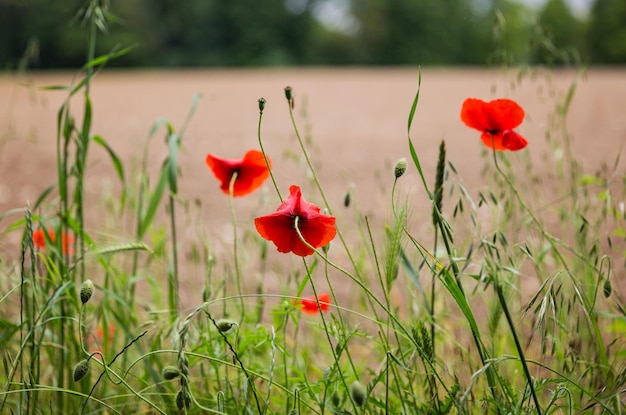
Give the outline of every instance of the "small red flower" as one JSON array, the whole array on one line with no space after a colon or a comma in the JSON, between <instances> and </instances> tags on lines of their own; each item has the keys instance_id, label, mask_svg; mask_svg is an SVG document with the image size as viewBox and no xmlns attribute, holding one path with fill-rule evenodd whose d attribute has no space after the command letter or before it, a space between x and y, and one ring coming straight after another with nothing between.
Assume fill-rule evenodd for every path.
<instances>
[{"instance_id":1,"label":"small red flower","mask_svg":"<svg viewBox=\"0 0 626 415\"><path fill-rule=\"evenodd\" d=\"M298 227L303 237L311 246L318 248L326 245L336 236L335 217L328 215L321 214L319 207L305 200L302 196L300 186L291 185L290 190L290 195L277 209L274 213L254 219L256 228L263 238L274 242L279 252L285 253L292 252L297 255L302 256L312 255L314 251L301 240L295 228L295 220L298 216Z\"/></svg>"},{"instance_id":2,"label":"small red flower","mask_svg":"<svg viewBox=\"0 0 626 415\"><path fill-rule=\"evenodd\" d=\"M524 110L514 101L507 99L498 99L487 102L479 99L471 98L467 98L463 104L461 114L461 120L468 126L482 132L481 139L485 145L496 150L510 150L514 151L522 149L527 146L527 140L513 130L521 124L524 118L525 114Z\"/></svg>"},{"instance_id":3,"label":"small red flower","mask_svg":"<svg viewBox=\"0 0 626 415\"><path fill-rule=\"evenodd\" d=\"M304 297L295 304L302 304L301 311L306 314L317 314L321 311L324 312L328 312L330 308L331 300L330 294L326 293L323 293L318 296L318 301L315 296Z\"/></svg>"},{"instance_id":4,"label":"small red flower","mask_svg":"<svg viewBox=\"0 0 626 415\"><path fill-rule=\"evenodd\" d=\"M231 179L234 173L237 173L233 188L233 197L243 196L252 192L262 185L262 184L269 176L269 171L267 167L263 153L257 150L251 150L246 153L242 159L226 159L217 157L211 154L206 155L206 164L210 168L214 175L221 183L220 189L226 194L229 194L229 188Z\"/></svg>"},{"instance_id":5,"label":"small red flower","mask_svg":"<svg viewBox=\"0 0 626 415\"><path fill-rule=\"evenodd\" d=\"M46 248L46 239L43 228L38 228L33 231L33 242L34 246L42 250ZM63 231L62 232L62 245L63 253L73 253L72 245L74 242L74 236ZM48 238L53 244L56 240L56 235L52 229L48 229Z\"/></svg>"}]
</instances>

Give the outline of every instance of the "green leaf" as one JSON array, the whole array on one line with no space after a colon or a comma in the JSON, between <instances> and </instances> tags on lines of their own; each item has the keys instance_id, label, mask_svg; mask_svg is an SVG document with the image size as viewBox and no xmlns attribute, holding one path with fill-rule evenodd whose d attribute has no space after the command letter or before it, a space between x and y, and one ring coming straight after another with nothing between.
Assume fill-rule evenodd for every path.
<instances>
[{"instance_id":1,"label":"green leaf","mask_svg":"<svg viewBox=\"0 0 626 415\"><path fill-rule=\"evenodd\" d=\"M180 141L180 136L176 134L171 134L168 138L169 155L167 164L168 168L169 186L170 190L173 194L177 194L177 186L178 164L178 156Z\"/></svg>"},{"instance_id":2,"label":"green leaf","mask_svg":"<svg viewBox=\"0 0 626 415\"><path fill-rule=\"evenodd\" d=\"M138 231L138 238L140 239L144 236L147 229L152 222L168 182L168 162L166 162L161 170L161 174L156 187L150 196L148 205L146 209L142 214Z\"/></svg>"},{"instance_id":3,"label":"green leaf","mask_svg":"<svg viewBox=\"0 0 626 415\"><path fill-rule=\"evenodd\" d=\"M101 136L97 135L92 137L92 140L97 144L104 148L108 153L114 166L116 172L123 185L125 182L125 176L123 164L121 160L115 152Z\"/></svg>"}]
</instances>

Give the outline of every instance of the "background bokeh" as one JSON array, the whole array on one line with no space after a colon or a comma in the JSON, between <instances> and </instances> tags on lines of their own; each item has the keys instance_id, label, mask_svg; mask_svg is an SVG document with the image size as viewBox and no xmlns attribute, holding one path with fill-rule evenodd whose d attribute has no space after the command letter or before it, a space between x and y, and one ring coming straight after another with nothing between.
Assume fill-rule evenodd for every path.
<instances>
[{"instance_id":1,"label":"background bokeh","mask_svg":"<svg viewBox=\"0 0 626 415\"><path fill-rule=\"evenodd\" d=\"M128 67L278 66L305 65L413 65L590 64L626 64L626 1L622 0L270 0L184 0L58 0L0 0L0 68L10 69L26 66L33 68L79 68L85 61L87 45L85 41L86 23L95 3L105 10L100 29L109 33L98 40L97 53L106 53L116 47L136 46L134 52L110 64Z\"/></svg>"}]
</instances>

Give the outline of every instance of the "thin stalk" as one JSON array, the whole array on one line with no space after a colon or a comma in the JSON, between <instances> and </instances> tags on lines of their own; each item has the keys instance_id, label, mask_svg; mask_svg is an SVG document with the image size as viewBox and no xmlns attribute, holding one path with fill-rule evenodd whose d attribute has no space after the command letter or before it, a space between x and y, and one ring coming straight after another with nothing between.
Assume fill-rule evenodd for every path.
<instances>
[{"instance_id":1,"label":"thin stalk","mask_svg":"<svg viewBox=\"0 0 626 415\"><path fill-rule=\"evenodd\" d=\"M240 266L238 258L238 246L237 223L236 215L234 205L234 185L238 175L236 170L232 175L229 185L229 204L233 229L233 255L236 281L237 293L240 299L240 318L239 323L243 322L244 310L244 304L243 293L241 285L241 277Z\"/></svg>"},{"instance_id":2,"label":"thin stalk","mask_svg":"<svg viewBox=\"0 0 626 415\"><path fill-rule=\"evenodd\" d=\"M177 237L175 214L175 208L174 197L170 192L168 208L170 219L170 229L172 237L172 268L171 272L168 272L168 290L170 313L172 321L176 318L179 306L179 274L178 270Z\"/></svg>"},{"instance_id":3,"label":"thin stalk","mask_svg":"<svg viewBox=\"0 0 626 415\"><path fill-rule=\"evenodd\" d=\"M523 349L516 331L513 320L510 313L499 281L495 281L494 286L495 290L511 331L522 365L531 393L538 415L542 415L541 408L535 390L532 377L529 370L524 354Z\"/></svg>"},{"instance_id":4,"label":"thin stalk","mask_svg":"<svg viewBox=\"0 0 626 415\"><path fill-rule=\"evenodd\" d=\"M281 202L283 201L280 191L271 168L271 166L263 145L261 137L261 129L263 113L263 109L265 105L265 101L262 97L259 101L259 116L257 130L257 136L259 144L260 149L263 154L266 166L270 174L271 179L277 194Z\"/></svg>"},{"instance_id":5,"label":"thin stalk","mask_svg":"<svg viewBox=\"0 0 626 415\"><path fill-rule=\"evenodd\" d=\"M339 378L347 391L349 389L346 379L341 368L337 354L330 335L330 330L327 324L323 311L320 306L318 293L311 275L311 271L304 257L302 259L315 299L318 304L318 309L322 322L327 340L332 353L335 367L339 374ZM298 226L299 224L299 216L295 217L294 226L300 236L301 234ZM350 398L354 411L357 412L358 408L352 398ZM356 377L356 370L353 365L352 367Z\"/></svg>"},{"instance_id":6,"label":"thin stalk","mask_svg":"<svg viewBox=\"0 0 626 415\"><path fill-rule=\"evenodd\" d=\"M557 245L556 238L546 231L544 227L532 210L523 199L511 180L501 168L497 160L495 148L492 153L495 166L498 172L504 179L520 205L529 216L532 221L537 227L542 236L547 240L553 253L558 261L566 272L569 277L573 276L566 261L559 250ZM603 370L603 374L607 374L610 366L608 360L606 349L603 342L602 332L595 319L591 317L592 311L592 306L584 295L579 295L578 297L582 303L586 315L589 323L592 326L597 343L596 350L599 355L601 362L600 366Z\"/></svg>"}]
</instances>

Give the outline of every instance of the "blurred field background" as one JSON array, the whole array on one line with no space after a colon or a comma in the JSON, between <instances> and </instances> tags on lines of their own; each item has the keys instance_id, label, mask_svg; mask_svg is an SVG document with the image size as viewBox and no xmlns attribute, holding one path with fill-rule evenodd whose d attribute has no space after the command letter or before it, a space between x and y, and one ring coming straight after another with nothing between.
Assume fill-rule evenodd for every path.
<instances>
[{"instance_id":1,"label":"blurred field background","mask_svg":"<svg viewBox=\"0 0 626 415\"><path fill-rule=\"evenodd\" d=\"M626 3L622 0L399 0L268 0L261 3L253 0L230 1L208 0L134 0L130 1L98 0L104 15L99 29L109 33L97 39L96 54L108 53L114 47L136 46L134 52L110 64L123 67L192 67L326 65L500 65L505 64L560 65L583 64L601 65L626 63ZM85 23L93 3L82 0L2 0L0 4L0 68L77 68L84 63L88 47L85 36L89 29Z\"/></svg>"}]
</instances>

